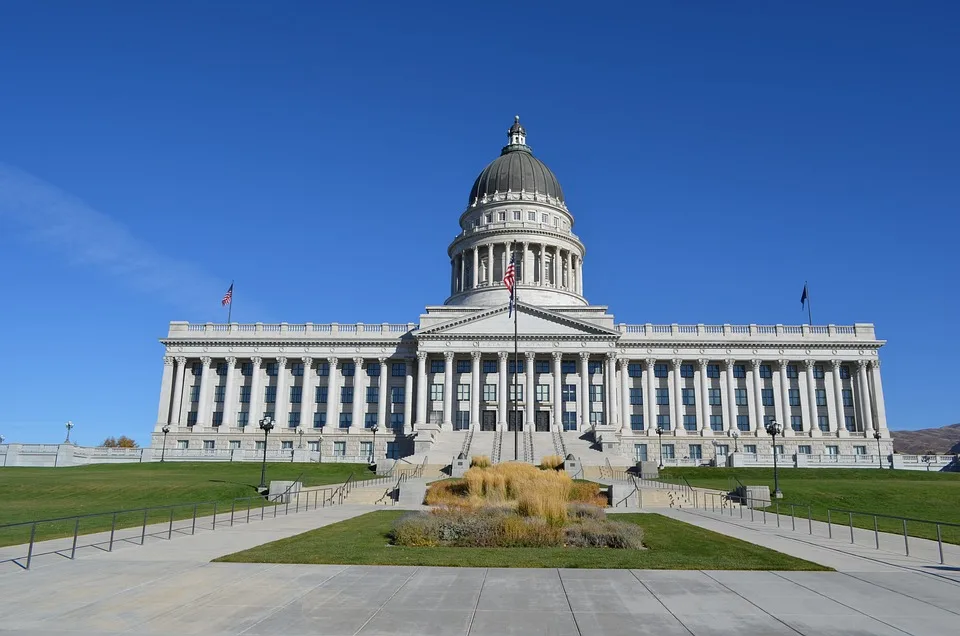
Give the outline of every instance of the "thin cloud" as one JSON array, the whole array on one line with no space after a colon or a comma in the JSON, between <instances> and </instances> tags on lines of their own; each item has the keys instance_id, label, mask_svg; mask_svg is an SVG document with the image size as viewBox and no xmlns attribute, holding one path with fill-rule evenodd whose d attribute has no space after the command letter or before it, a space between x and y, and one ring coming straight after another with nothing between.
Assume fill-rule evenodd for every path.
<instances>
[{"instance_id":1,"label":"thin cloud","mask_svg":"<svg viewBox=\"0 0 960 636\"><path fill-rule=\"evenodd\" d=\"M162 254L146 242L136 237L122 224L105 214L94 209L78 198L36 177L11 166L0 163L0 226L19 234L23 239L42 246L63 257L72 265L98 269L118 279L138 292L161 298L183 310L210 317L219 306L219 300L226 288L225 282L204 272L195 264Z\"/></svg>"}]
</instances>

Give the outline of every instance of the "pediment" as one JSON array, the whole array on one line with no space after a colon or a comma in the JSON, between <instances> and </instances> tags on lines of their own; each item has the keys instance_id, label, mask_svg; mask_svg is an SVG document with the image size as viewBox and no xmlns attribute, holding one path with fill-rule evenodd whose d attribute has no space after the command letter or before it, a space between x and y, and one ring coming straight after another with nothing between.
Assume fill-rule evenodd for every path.
<instances>
[{"instance_id":1,"label":"pediment","mask_svg":"<svg viewBox=\"0 0 960 636\"><path fill-rule=\"evenodd\" d=\"M518 302L517 309L517 331L523 337L586 337L603 337L620 336L619 332L584 321L571 318L562 314ZM509 314L507 304L496 308L480 310L474 313L437 325L416 332L417 337L441 336L445 337L506 336L512 337L514 332L514 317Z\"/></svg>"}]
</instances>

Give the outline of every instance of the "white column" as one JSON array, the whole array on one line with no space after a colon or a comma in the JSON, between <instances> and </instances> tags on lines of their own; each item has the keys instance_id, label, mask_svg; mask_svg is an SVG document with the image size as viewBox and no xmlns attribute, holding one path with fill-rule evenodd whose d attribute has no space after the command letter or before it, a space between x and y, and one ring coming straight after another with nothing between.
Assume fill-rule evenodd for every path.
<instances>
[{"instance_id":1,"label":"white column","mask_svg":"<svg viewBox=\"0 0 960 636\"><path fill-rule=\"evenodd\" d=\"M200 381L200 388L198 404L198 410L195 431L201 430L199 428L210 424L210 418L209 394L211 383L211 366L212 358L208 356L201 357L202 369L202 373Z\"/></svg>"},{"instance_id":2,"label":"white column","mask_svg":"<svg viewBox=\"0 0 960 636\"><path fill-rule=\"evenodd\" d=\"M338 366L339 360L335 357L326 358L329 366L328 389L326 409L326 426L328 430L336 431L339 427L339 420L338 416L339 410L338 405L340 404L339 371Z\"/></svg>"},{"instance_id":3,"label":"white column","mask_svg":"<svg viewBox=\"0 0 960 636\"><path fill-rule=\"evenodd\" d=\"M528 277L529 278L527 261L528 243L525 241L521 243L521 257L520 261L522 264L520 268L520 275L517 279L517 283L529 284Z\"/></svg>"},{"instance_id":4,"label":"white column","mask_svg":"<svg viewBox=\"0 0 960 636\"><path fill-rule=\"evenodd\" d=\"M616 375L616 355L613 353L606 353L606 369L604 374L604 390L605 394L604 413L604 420L606 425L619 428L619 415L616 408L616 392L617 388ZM556 266L556 257L553 262ZM557 279L555 276L554 280L556 284Z\"/></svg>"},{"instance_id":5,"label":"white column","mask_svg":"<svg viewBox=\"0 0 960 636\"><path fill-rule=\"evenodd\" d=\"M840 375L841 360L831 360L834 382L834 398L836 416L832 425L837 427L833 429L838 437L843 437L847 436L847 431L845 425L845 411L843 402L842 385L842 379Z\"/></svg>"},{"instance_id":6,"label":"white column","mask_svg":"<svg viewBox=\"0 0 960 636\"><path fill-rule=\"evenodd\" d=\"M579 291L580 295L583 295L583 261L581 257L578 257L577 279L579 286Z\"/></svg>"},{"instance_id":7,"label":"white column","mask_svg":"<svg viewBox=\"0 0 960 636\"><path fill-rule=\"evenodd\" d=\"M170 418L174 424L180 425L182 421L184 385L185 381L186 363L186 357L182 356L175 357L176 367L173 400L173 404Z\"/></svg>"},{"instance_id":8,"label":"white column","mask_svg":"<svg viewBox=\"0 0 960 636\"><path fill-rule=\"evenodd\" d=\"M672 376L671 406L672 404L671 427L674 435L681 434L685 434L685 429L682 424L682 414L683 410L682 399L682 379L680 375L680 367L683 361L679 359L673 359L671 371Z\"/></svg>"},{"instance_id":9,"label":"white column","mask_svg":"<svg viewBox=\"0 0 960 636\"><path fill-rule=\"evenodd\" d=\"M466 269L465 256L462 250L458 257L460 265L460 282L458 291L464 291L467 289L466 282Z\"/></svg>"},{"instance_id":10,"label":"white column","mask_svg":"<svg viewBox=\"0 0 960 636\"><path fill-rule=\"evenodd\" d=\"M499 370L498 381L499 385L498 390L498 422L497 424L498 430L507 431L507 407L509 399L507 378L508 374L507 362L508 358L508 353L504 351L498 352Z\"/></svg>"},{"instance_id":11,"label":"white column","mask_svg":"<svg viewBox=\"0 0 960 636\"><path fill-rule=\"evenodd\" d=\"M419 428L426 424L427 412L427 359L428 357L426 352L417 352L417 360L418 372L416 397L417 405L417 412L415 428Z\"/></svg>"},{"instance_id":12,"label":"white column","mask_svg":"<svg viewBox=\"0 0 960 636\"><path fill-rule=\"evenodd\" d=\"M252 367L251 374L251 383L250 400L248 414L248 426L256 427L263 414L263 397L261 373L262 361L262 357L256 356L250 358Z\"/></svg>"},{"instance_id":13,"label":"white column","mask_svg":"<svg viewBox=\"0 0 960 636\"><path fill-rule=\"evenodd\" d=\"M404 359L405 366L404 403L403 411L404 409L404 433L407 434L411 432L413 423L412 415L414 394L413 387L413 375L414 359Z\"/></svg>"},{"instance_id":14,"label":"white column","mask_svg":"<svg viewBox=\"0 0 960 636\"><path fill-rule=\"evenodd\" d=\"M275 419L277 423L277 432L284 428L288 428L289 395L288 382L287 361L287 357L279 357L276 359L277 367L277 390L275 410Z\"/></svg>"},{"instance_id":15,"label":"white column","mask_svg":"<svg viewBox=\"0 0 960 636\"><path fill-rule=\"evenodd\" d=\"M224 427L231 426L235 420L236 414L237 398L235 394L236 388L236 357L226 357L226 381L223 408L223 417L222 424Z\"/></svg>"},{"instance_id":16,"label":"white column","mask_svg":"<svg viewBox=\"0 0 960 636\"><path fill-rule=\"evenodd\" d=\"M478 285L479 281L479 248L475 246L472 250L473 268L471 278L471 287L475 289Z\"/></svg>"},{"instance_id":17,"label":"white column","mask_svg":"<svg viewBox=\"0 0 960 636\"><path fill-rule=\"evenodd\" d=\"M481 359L482 355L480 351L473 351L471 354L471 379L470 402L470 428L474 430L479 430L481 392L480 376L481 372Z\"/></svg>"},{"instance_id":18,"label":"white column","mask_svg":"<svg viewBox=\"0 0 960 636\"><path fill-rule=\"evenodd\" d=\"M545 246L542 242L539 246L540 261L539 266L539 276L540 280L539 284L544 287L545 283Z\"/></svg>"},{"instance_id":19,"label":"white column","mask_svg":"<svg viewBox=\"0 0 960 636\"><path fill-rule=\"evenodd\" d=\"M589 389L590 385L589 366L589 352L580 352L580 369L581 391L579 406L581 414L581 431L590 426L590 400Z\"/></svg>"},{"instance_id":20,"label":"white column","mask_svg":"<svg viewBox=\"0 0 960 636\"><path fill-rule=\"evenodd\" d=\"M644 397L643 395L645 427L649 436L656 428L656 416L657 412L656 401L656 391L654 369L656 363L655 359L650 358L645 360L645 367L643 371L643 378L645 382Z\"/></svg>"},{"instance_id":21,"label":"white column","mask_svg":"<svg viewBox=\"0 0 960 636\"><path fill-rule=\"evenodd\" d=\"M535 400L535 353L529 351L525 353L525 377L526 381L525 410L525 426L534 427ZM531 428L530 430L535 430L535 428Z\"/></svg>"},{"instance_id":22,"label":"white column","mask_svg":"<svg viewBox=\"0 0 960 636\"><path fill-rule=\"evenodd\" d=\"M629 358L619 358L620 387L620 430L623 432L628 432L632 430L630 423L631 408L630 404L629 369ZM570 280L568 276L568 284Z\"/></svg>"},{"instance_id":23,"label":"white column","mask_svg":"<svg viewBox=\"0 0 960 636\"><path fill-rule=\"evenodd\" d=\"M818 416L818 409L816 397L816 380L814 376L815 361L811 360L804 360L808 399L808 416L807 421L804 425L811 437L818 437L822 434L819 429Z\"/></svg>"},{"instance_id":24,"label":"white column","mask_svg":"<svg viewBox=\"0 0 960 636\"><path fill-rule=\"evenodd\" d=\"M791 410L789 402L789 380L787 376L787 359L778 359L781 394L780 402L781 404L780 415L785 437L793 436L794 432L791 425L790 419Z\"/></svg>"},{"instance_id":25,"label":"white column","mask_svg":"<svg viewBox=\"0 0 960 636\"><path fill-rule=\"evenodd\" d=\"M487 244L488 255L487 278L487 285L489 286L493 285L493 280L495 268L494 267L494 243Z\"/></svg>"},{"instance_id":26,"label":"white column","mask_svg":"<svg viewBox=\"0 0 960 636\"><path fill-rule=\"evenodd\" d=\"M364 427L363 416L366 410L366 397L362 380L364 358L360 357L353 358L354 365L353 388L353 395L351 432L358 432L363 431Z\"/></svg>"},{"instance_id":27,"label":"white column","mask_svg":"<svg viewBox=\"0 0 960 636\"><path fill-rule=\"evenodd\" d=\"M858 377L858 390L864 422L863 426L866 437L871 438L874 431L872 403L870 393L866 361L857 361Z\"/></svg>"},{"instance_id":28,"label":"white column","mask_svg":"<svg viewBox=\"0 0 960 636\"><path fill-rule=\"evenodd\" d=\"M729 432L738 429L736 421L738 410L736 403L734 369L735 361L732 359L724 359L726 381L727 395L725 399L726 404L725 413L726 415L725 430Z\"/></svg>"},{"instance_id":29,"label":"white column","mask_svg":"<svg viewBox=\"0 0 960 636\"><path fill-rule=\"evenodd\" d=\"M380 371L378 389L377 423L382 431L387 432L389 427L386 416L388 400L388 378L389 376L387 366L388 358L384 357L379 357L378 361L380 365Z\"/></svg>"},{"instance_id":30,"label":"white column","mask_svg":"<svg viewBox=\"0 0 960 636\"><path fill-rule=\"evenodd\" d=\"M700 377L700 395L697 399L700 406L701 419L700 428L701 436L712 435L712 430L709 422L711 410L709 402L709 382L707 372L708 360L704 359L698 359L698 370Z\"/></svg>"},{"instance_id":31,"label":"white column","mask_svg":"<svg viewBox=\"0 0 960 636\"><path fill-rule=\"evenodd\" d=\"M443 405L443 427L448 428L452 428L452 408L454 388L453 379L454 353L450 351L444 352L444 382Z\"/></svg>"},{"instance_id":32,"label":"white column","mask_svg":"<svg viewBox=\"0 0 960 636\"><path fill-rule=\"evenodd\" d=\"M303 370L300 412L300 425L305 429L309 429L313 427L313 422L315 410L315 389L316 385L315 381L316 375L313 368L313 357L302 357Z\"/></svg>"},{"instance_id":33,"label":"white column","mask_svg":"<svg viewBox=\"0 0 960 636\"><path fill-rule=\"evenodd\" d=\"M553 368L553 391L554 395L552 396L553 404L553 421L552 426L559 427L558 430L562 431L562 415L563 411L562 392L562 353L558 351L552 352Z\"/></svg>"},{"instance_id":34,"label":"white column","mask_svg":"<svg viewBox=\"0 0 960 636\"><path fill-rule=\"evenodd\" d=\"M885 437L889 437L882 386L880 367L880 361L878 359L870 361L873 382L872 391L876 412L876 429Z\"/></svg>"},{"instance_id":35,"label":"white column","mask_svg":"<svg viewBox=\"0 0 960 636\"><path fill-rule=\"evenodd\" d=\"M754 415L751 419L751 431L761 436L765 430L763 418L762 391L760 372L761 361L757 359L751 360L752 372L752 376L754 387L753 413Z\"/></svg>"},{"instance_id":36,"label":"white column","mask_svg":"<svg viewBox=\"0 0 960 636\"><path fill-rule=\"evenodd\" d=\"M174 389L174 358L170 356L164 356L163 361L164 365L161 383L161 391L158 411L157 424L157 428L161 428L170 423L172 400Z\"/></svg>"}]
</instances>

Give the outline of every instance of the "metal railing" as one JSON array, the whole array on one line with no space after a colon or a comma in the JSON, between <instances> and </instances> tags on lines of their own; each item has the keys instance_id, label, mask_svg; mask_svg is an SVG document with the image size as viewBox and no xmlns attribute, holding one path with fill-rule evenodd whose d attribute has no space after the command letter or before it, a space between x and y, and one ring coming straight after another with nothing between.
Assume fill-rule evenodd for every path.
<instances>
[{"instance_id":1,"label":"metal railing","mask_svg":"<svg viewBox=\"0 0 960 636\"><path fill-rule=\"evenodd\" d=\"M633 490L620 500L618 502L614 502L613 507L616 508L621 506L621 504L625 507L629 507L629 500L636 494L639 508L643 509L642 492L637 483L634 479L633 486Z\"/></svg>"},{"instance_id":2,"label":"metal railing","mask_svg":"<svg viewBox=\"0 0 960 636\"><path fill-rule=\"evenodd\" d=\"M909 532L908 524L925 524L934 528L938 550L939 562L945 564L942 527L956 528L960 529L960 523L897 516L887 514L826 507L826 522L816 519L817 523L827 523L827 538L834 539L834 528L849 530L850 543L857 545L856 541L855 528L870 532L871 526L854 525L855 518L872 519L873 547L880 551L881 534L893 534L886 531L881 532L878 521L880 519L899 521L902 529L904 555L910 556L910 538L933 541ZM758 522L756 517L760 516L760 522L767 524L768 513L775 518L775 522L778 528L782 527L782 517L789 516L791 531L797 531L797 520L806 525L807 534L814 535L813 505L798 503L782 504L778 501L754 498L744 495L731 496L703 491L703 510L708 511L708 497L710 511L717 512L717 503L721 516L728 513L732 518L735 514L733 509L738 506L740 519L746 519L745 507L749 511L749 521ZM835 514L847 523L836 523ZM790 510L789 515L781 511L781 506ZM797 510L802 511L798 517Z\"/></svg>"}]
</instances>

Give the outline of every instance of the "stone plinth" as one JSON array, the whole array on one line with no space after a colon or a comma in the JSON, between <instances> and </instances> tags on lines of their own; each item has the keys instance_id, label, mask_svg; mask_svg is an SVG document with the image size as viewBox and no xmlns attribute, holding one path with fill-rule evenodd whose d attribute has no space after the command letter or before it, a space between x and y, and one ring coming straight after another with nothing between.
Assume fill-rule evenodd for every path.
<instances>
[{"instance_id":1,"label":"stone plinth","mask_svg":"<svg viewBox=\"0 0 960 636\"><path fill-rule=\"evenodd\" d=\"M769 486L763 485L748 485L737 489L737 495L743 498L743 503L752 508L761 508L768 507L771 503L771 496Z\"/></svg>"}]
</instances>

